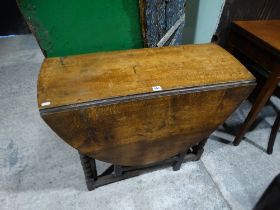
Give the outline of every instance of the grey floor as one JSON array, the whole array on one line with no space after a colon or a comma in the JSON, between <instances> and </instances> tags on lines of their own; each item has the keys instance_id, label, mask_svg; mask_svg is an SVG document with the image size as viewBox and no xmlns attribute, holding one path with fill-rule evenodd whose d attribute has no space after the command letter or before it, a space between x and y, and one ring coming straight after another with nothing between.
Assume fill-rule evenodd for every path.
<instances>
[{"instance_id":1,"label":"grey floor","mask_svg":"<svg viewBox=\"0 0 280 210\"><path fill-rule=\"evenodd\" d=\"M271 106L266 106L254 127L246 136L246 140L241 143L239 147L235 147L230 144L234 134L244 119L250 108L250 102L244 102L238 110L228 119L226 124L212 135L207 143L202 160L184 164L180 170L175 172L168 168L102 187L90 192L86 190L83 174L78 155L74 149L67 145L43 122L38 113L36 101L36 82L43 56L34 39L31 35L0 38L0 209L68 209L164 209L251 209L255 204L269 183L280 171L280 134L277 138L273 155L267 155L264 151L275 114L275 107ZM273 98L272 103L277 108L279 103L278 99ZM104 163L98 162L98 168L101 169L105 167Z\"/></svg>"}]
</instances>

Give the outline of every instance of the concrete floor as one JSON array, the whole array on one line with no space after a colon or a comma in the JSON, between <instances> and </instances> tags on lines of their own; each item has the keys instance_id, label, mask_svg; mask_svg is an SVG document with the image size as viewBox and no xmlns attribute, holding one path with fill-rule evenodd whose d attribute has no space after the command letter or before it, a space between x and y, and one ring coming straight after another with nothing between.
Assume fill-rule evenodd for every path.
<instances>
[{"instance_id":1,"label":"concrete floor","mask_svg":"<svg viewBox=\"0 0 280 210\"><path fill-rule=\"evenodd\" d=\"M62 141L55 134L42 120L39 115L36 102L36 82L43 56L34 39L31 35L26 35L0 39L0 195L0 209L68 209L175 209L252 209L269 183L280 171L280 134L276 141L273 155L268 155L264 152L275 114L275 109L270 106L265 107L253 131L248 132L245 139L238 148L233 146L228 142L234 137L229 134L234 134L251 107L249 102L244 102L238 110L228 119L226 125L212 135L206 145L202 160L184 164L180 170L175 172L168 168L102 187L90 192L86 190L83 173L77 152ZM102 170L106 165L98 161L98 169ZM272 100L277 107L279 103L277 99Z\"/></svg>"}]
</instances>

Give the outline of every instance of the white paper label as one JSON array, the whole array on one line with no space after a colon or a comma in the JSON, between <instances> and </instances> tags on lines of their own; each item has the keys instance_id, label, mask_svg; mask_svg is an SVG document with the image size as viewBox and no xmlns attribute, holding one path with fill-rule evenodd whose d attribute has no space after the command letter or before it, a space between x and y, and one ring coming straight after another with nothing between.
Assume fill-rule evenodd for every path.
<instances>
[{"instance_id":1,"label":"white paper label","mask_svg":"<svg viewBox=\"0 0 280 210\"><path fill-rule=\"evenodd\" d=\"M161 91L162 90L161 86L154 86L152 87L153 91Z\"/></svg>"},{"instance_id":2,"label":"white paper label","mask_svg":"<svg viewBox=\"0 0 280 210\"><path fill-rule=\"evenodd\" d=\"M45 102L41 103L41 106L48 106L52 103L48 101L49 102Z\"/></svg>"}]
</instances>

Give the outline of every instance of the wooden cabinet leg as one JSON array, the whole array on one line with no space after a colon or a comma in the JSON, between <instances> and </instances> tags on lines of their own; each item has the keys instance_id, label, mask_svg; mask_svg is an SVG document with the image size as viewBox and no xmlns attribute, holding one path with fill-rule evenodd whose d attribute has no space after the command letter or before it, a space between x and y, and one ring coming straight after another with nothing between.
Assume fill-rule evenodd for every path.
<instances>
[{"instance_id":1,"label":"wooden cabinet leg","mask_svg":"<svg viewBox=\"0 0 280 210\"><path fill-rule=\"evenodd\" d=\"M270 136L268 144L267 151L268 154L272 154L273 150L273 146L277 135L278 130L280 126L280 113L279 111L276 119L273 125Z\"/></svg>"},{"instance_id":2,"label":"wooden cabinet leg","mask_svg":"<svg viewBox=\"0 0 280 210\"><path fill-rule=\"evenodd\" d=\"M236 147L240 143L246 132L253 123L255 120L258 114L262 108L268 100L272 94L276 87L279 80L279 79L277 76L277 72L275 69L274 73L271 74L265 83L265 84L255 102L246 119L235 139L233 143Z\"/></svg>"}]
</instances>

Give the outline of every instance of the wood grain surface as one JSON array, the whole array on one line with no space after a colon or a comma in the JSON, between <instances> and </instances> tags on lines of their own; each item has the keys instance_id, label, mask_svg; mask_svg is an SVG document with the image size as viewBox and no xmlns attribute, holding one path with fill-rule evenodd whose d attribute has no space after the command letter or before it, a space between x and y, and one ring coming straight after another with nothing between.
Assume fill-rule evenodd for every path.
<instances>
[{"instance_id":1,"label":"wood grain surface","mask_svg":"<svg viewBox=\"0 0 280 210\"><path fill-rule=\"evenodd\" d=\"M38 100L41 116L50 127L66 142L84 154L103 161L125 166L138 166L157 162L171 157L197 144L209 136L238 106L249 94L255 86L254 78L236 59L223 49L213 44L197 45L123 51L108 53L92 54L62 58L49 58L44 61L39 78L38 89ZM161 86L162 90L153 92L152 86ZM40 106L46 102L50 102L47 106Z\"/></svg>"},{"instance_id":2,"label":"wood grain surface","mask_svg":"<svg viewBox=\"0 0 280 210\"><path fill-rule=\"evenodd\" d=\"M228 37L230 33L230 26L233 21L240 20L265 20L280 19L280 0L245 0L247 1L241 0L225 0L225 3L217 29L213 37L212 41L217 41L220 45L225 46L228 40Z\"/></svg>"},{"instance_id":3,"label":"wood grain surface","mask_svg":"<svg viewBox=\"0 0 280 210\"><path fill-rule=\"evenodd\" d=\"M171 157L194 145L210 135L238 106L249 94L254 87L252 84L235 88L227 88L208 90L184 94L160 97L156 97L151 99L139 100L102 106L97 106L75 109L71 109L50 113L46 113L42 115L43 118L52 129L64 140L82 153L102 161L128 166L143 165L163 160Z\"/></svg>"},{"instance_id":4,"label":"wood grain surface","mask_svg":"<svg viewBox=\"0 0 280 210\"><path fill-rule=\"evenodd\" d=\"M203 86L248 80L254 80L254 77L231 55L219 46L212 44L207 44L203 45L188 45L182 46L121 51L106 53L100 53L66 57L50 58L45 59L40 72L38 83L38 105L40 109L62 106L123 96L134 95L153 92L152 86L161 86L163 91L198 86ZM41 104L46 102L50 102L45 107Z\"/></svg>"},{"instance_id":5,"label":"wood grain surface","mask_svg":"<svg viewBox=\"0 0 280 210\"><path fill-rule=\"evenodd\" d=\"M253 36L266 44L271 46L271 48L276 49L280 54L280 20L267 20L265 21L234 21L234 24L244 30L244 32L250 33Z\"/></svg>"}]
</instances>

